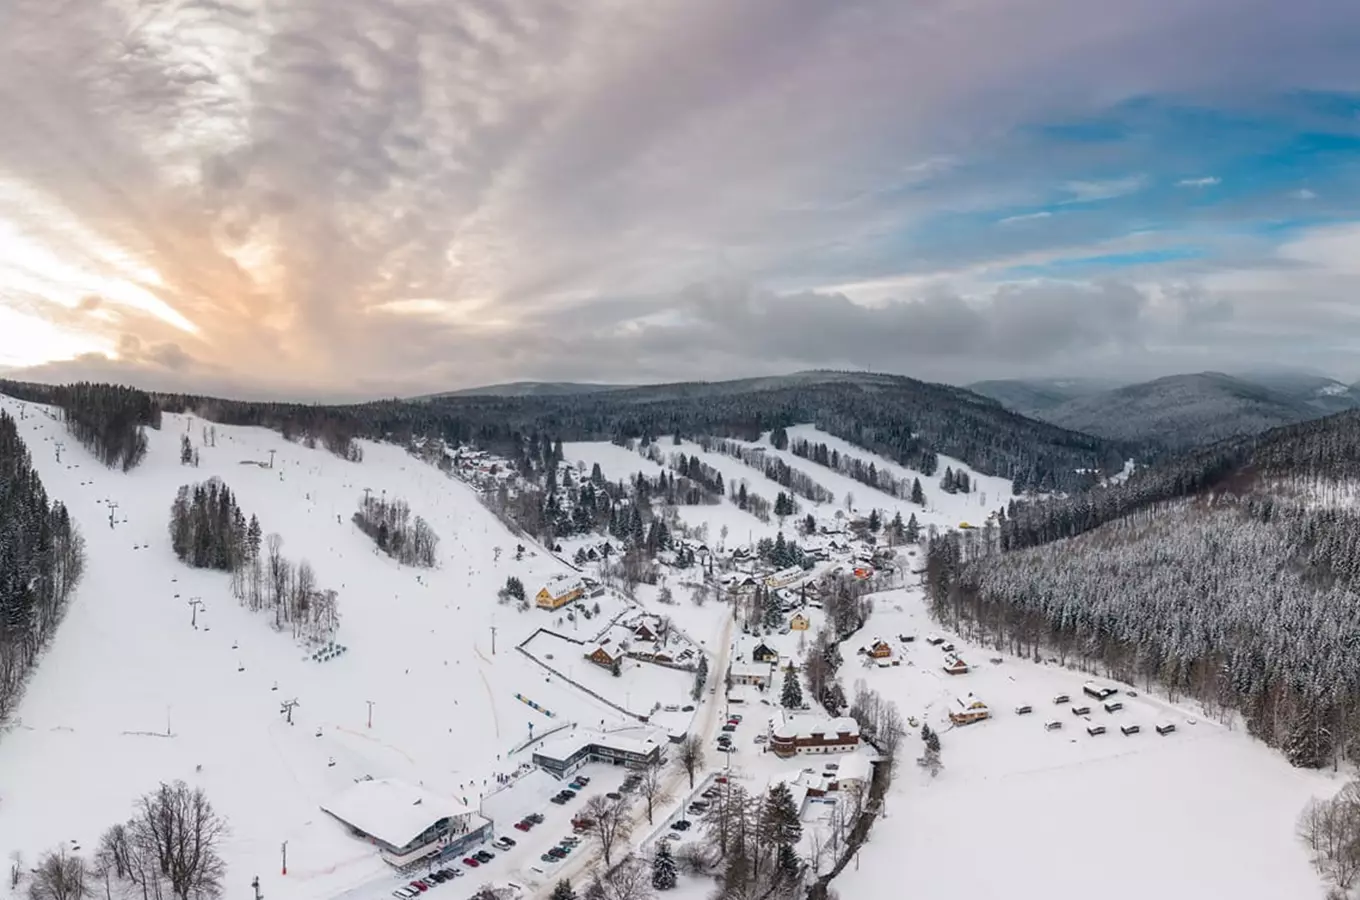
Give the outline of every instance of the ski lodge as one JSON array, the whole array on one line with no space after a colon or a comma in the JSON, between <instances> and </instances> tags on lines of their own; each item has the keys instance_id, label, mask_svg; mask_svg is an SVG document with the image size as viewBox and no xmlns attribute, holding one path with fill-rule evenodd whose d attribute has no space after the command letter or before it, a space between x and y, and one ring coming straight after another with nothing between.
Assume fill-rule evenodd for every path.
<instances>
[{"instance_id":1,"label":"ski lodge","mask_svg":"<svg viewBox=\"0 0 1360 900\"><path fill-rule=\"evenodd\" d=\"M321 809L350 829L353 834L377 846L384 861L395 867L402 867L437 854L451 855L491 838L493 822L456 799L439 795L397 779L363 779L322 805Z\"/></svg>"}]
</instances>

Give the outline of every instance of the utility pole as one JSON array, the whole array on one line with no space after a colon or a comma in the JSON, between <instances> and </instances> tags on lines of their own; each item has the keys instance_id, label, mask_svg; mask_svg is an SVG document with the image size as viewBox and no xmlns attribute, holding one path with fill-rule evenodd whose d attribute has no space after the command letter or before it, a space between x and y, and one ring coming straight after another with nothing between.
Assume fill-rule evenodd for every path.
<instances>
[{"instance_id":1,"label":"utility pole","mask_svg":"<svg viewBox=\"0 0 1360 900\"><path fill-rule=\"evenodd\" d=\"M372 712L374 704L374 701L369 700L365 701L368 707L368 713L367 726L370 730L372 726Z\"/></svg>"},{"instance_id":2,"label":"utility pole","mask_svg":"<svg viewBox=\"0 0 1360 900\"><path fill-rule=\"evenodd\" d=\"M282 874L286 876L287 872L287 847L288 841L286 840L282 842Z\"/></svg>"},{"instance_id":3,"label":"utility pole","mask_svg":"<svg viewBox=\"0 0 1360 900\"><path fill-rule=\"evenodd\" d=\"M59 464L61 461L61 453L65 446L63 441L55 441L54 445L56 453L56 460Z\"/></svg>"},{"instance_id":4,"label":"utility pole","mask_svg":"<svg viewBox=\"0 0 1360 900\"><path fill-rule=\"evenodd\" d=\"M192 612L191 619L191 624L193 628L197 629L196 619L197 611L204 605L200 598L196 597L191 599L187 602L191 607Z\"/></svg>"},{"instance_id":5,"label":"utility pole","mask_svg":"<svg viewBox=\"0 0 1360 900\"><path fill-rule=\"evenodd\" d=\"M270 450L270 461L269 468L272 469L274 468L275 450Z\"/></svg>"},{"instance_id":6,"label":"utility pole","mask_svg":"<svg viewBox=\"0 0 1360 900\"><path fill-rule=\"evenodd\" d=\"M118 503L110 501L108 504L109 510L109 520L111 530L115 525L115 518L118 507Z\"/></svg>"},{"instance_id":7,"label":"utility pole","mask_svg":"<svg viewBox=\"0 0 1360 900\"><path fill-rule=\"evenodd\" d=\"M255 900L263 900L263 896L260 889L260 884L258 876L255 876L250 884L254 890L254 894Z\"/></svg>"},{"instance_id":8,"label":"utility pole","mask_svg":"<svg viewBox=\"0 0 1360 900\"><path fill-rule=\"evenodd\" d=\"M490 626L491 634L491 641L492 655L494 656L496 653L496 646L495 644L497 627L493 625Z\"/></svg>"},{"instance_id":9,"label":"utility pole","mask_svg":"<svg viewBox=\"0 0 1360 900\"><path fill-rule=\"evenodd\" d=\"M290 700L286 701L281 704L281 713L286 715L288 724L293 725L292 718L293 709L299 705L299 701L295 698Z\"/></svg>"}]
</instances>

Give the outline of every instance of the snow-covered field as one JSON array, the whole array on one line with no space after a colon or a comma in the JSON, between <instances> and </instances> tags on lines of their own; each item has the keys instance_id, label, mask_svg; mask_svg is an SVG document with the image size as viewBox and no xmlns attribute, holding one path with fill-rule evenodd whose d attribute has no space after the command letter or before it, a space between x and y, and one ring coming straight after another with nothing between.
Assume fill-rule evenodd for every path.
<instances>
[{"instance_id":1,"label":"snow-covered field","mask_svg":"<svg viewBox=\"0 0 1360 900\"><path fill-rule=\"evenodd\" d=\"M43 850L72 841L91 851L104 828L129 818L134 800L164 780L201 785L232 828L223 852L236 890L258 874L267 897L329 897L390 872L373 851L318 808L363 775L398 777L472 802L523 761L508 754L534 728L539 735L560 720L623 721L617 712L550 676L513 647L552 617L535 609L523 613L495 601L507 575L518 575L530 593L566 566L531 544L523 561L514 561L515 539L482 507L470 489L393 446L365 443L363 464L349 463L260 429L216 426L217 446L201 446L202 421L168 414L142 465L127 475L99 466L43 408L0 396L0 405L15 417L50 496L67 503L87 541L87 569L55 641L35 672L10 732L0 737L0 852L20 851L31 861ZM166 531L170 505L178 486L215 476L231 487L246 515L257 514L266 534L279 533L285 557L311 561L321 586L338 590L344 656L314 663L287 632L275 632L268 617L243 610L230 594L227 574L189 569L174 558ZM349 520L364 489L405 498L440 536L438 569L405 569L377 551ZM179 440L186 430L200 449L200 468L179 465ZM516 699L516 692L557 713L554 721ZM289 726L279 710L290 698L299 701ZM288 876L280 876L281 845L288 841ZM274 451L273 470L242 463L268 460ZM201 598L195 630L189 600ZM65 444L58 464L54 443Z\"/></svg>"},{"instance_id":2,"label":"snow-covered field","mask_svg":"<svg viewBox=\"0 0 1360 900\"><path fill-rule=\"evenodd\" d=\"M906 740L900 775L857 866L851 865L836 881L842 896L880 896L881 885L896 882L915 896L1011 897L1056 900L1230 897L1240 900L1315 897L1323 893L1293 828L1307 799L1336 792L1339 776L1292 769L1279 754L1245 734L1121 684L1124 709L1111 714L1081 692L1087 675L1051 664L1037 664L968 644L930 620L918 589L880 594L868 627L844 646L846 682L860 679L941 733L943 770L935 780L912 762L923 748L917 736ZM898 634L916 634L897 668L861 668L853 651L876 633L900 647ZM952 729L946 716L951 703L970 694L991 706L994 719ZM943 652L923 641L932 631L950 639L973 669L968 675L950 676L942 671ZM1152 729L1157 722L1175 722L1178 731L1163 738ZM1107 734L1091 737L1084 729L1091 723L1107 725ZM1124 737L1119 725L1140 724L1141 733ZM1085 718L1072 714L1073 705L1089 705L1093 712ZM1062 720L1062 730L1046 731L1045 721ZM1033 714L1016 715L1016 707L1032 704ZM1070 694L1072 703L1053 704L1058 694Z\"/></svg>"}]
</instances>

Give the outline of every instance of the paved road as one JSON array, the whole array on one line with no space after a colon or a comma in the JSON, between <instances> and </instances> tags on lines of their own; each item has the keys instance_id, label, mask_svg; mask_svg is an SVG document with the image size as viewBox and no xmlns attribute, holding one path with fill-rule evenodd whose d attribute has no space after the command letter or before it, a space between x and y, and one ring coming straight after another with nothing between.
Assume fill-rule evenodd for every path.
<instances>
[{"instance_id":1,"label":"paved road","mask_svg":"<svg viewBox=\"0 0 1360 900\"><path fill-rule=\"evenodd\" d=\"M557 882L563 879L570 879L579 892L583 892L585 876L592 872L603 868L603 861L596 842L587 840L579 853L554 870L547 870L544 883L528 892L528 900L546 900ZM721 715L726 699L716 690L701 701L702 725L692 733L698 735L706 754L712 757L714 753L711 749L718 729L725 720ZM729 660L735 617L729 617L723 631L715 664L710 670L710 683L716 687L723 686ZM676 798L688 790L688 775L678 761L671 764L672 771L662 786L665 793ZM635 833L646 828L646 803L640 798L629 807ZM696 785L708 770L721 767L714 765L715 759L710 758L704 772L696 772ZM616 848L613 855L616 860L627 854L627 848Z\"/></svg>"}]
</instances>

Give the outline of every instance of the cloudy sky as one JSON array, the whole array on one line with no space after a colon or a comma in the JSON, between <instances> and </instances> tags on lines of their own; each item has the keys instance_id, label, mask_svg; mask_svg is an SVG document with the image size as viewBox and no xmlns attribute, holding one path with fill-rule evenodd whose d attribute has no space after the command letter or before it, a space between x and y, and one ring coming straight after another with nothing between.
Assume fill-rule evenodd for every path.
<instances>
[{"instance_id":1,"label":"cloudy sky","mask_svg":"<svg viewBox=\"0 0 1360 900\"><path fill-rule=\"evenodd\" d=\"M1360 379L1360 4L1346 0L561 0L6 0L0 3L0 365L42 378L87 376L234 393L342 397L400 394L516 379L637 381L717 378L818 367L869 368L943 380L1050 374L1138 376L1287 364Z\"/></svg>"}]
</instances>

